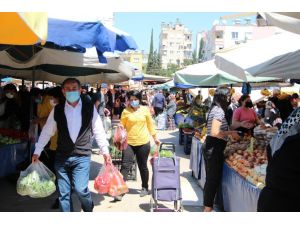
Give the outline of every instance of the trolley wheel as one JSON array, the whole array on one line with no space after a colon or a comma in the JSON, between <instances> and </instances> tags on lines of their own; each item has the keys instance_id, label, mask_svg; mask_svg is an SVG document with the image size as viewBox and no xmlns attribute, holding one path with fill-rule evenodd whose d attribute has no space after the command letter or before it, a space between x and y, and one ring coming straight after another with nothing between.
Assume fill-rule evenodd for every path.
<instances>
[{"instance_id":1,"label":"trolley wheel","mask_svg":"<svg viewBox=\"0 0 300 225\"><path fill-rule=\"evenodd\" d=\"M154 199L150 198L150 212L151 212L155 211L153 209L153 200Z\"/></svg>"},{"instance_id":2,"label":"trolley wheel","mask_svg":"<svg viewBox=\"0 0 300 225\"><path fill-rule=\"evenodd\" d=\"M180 204L178 211L179 212L183 212L184 211L182 203L182 200L179 200Z\"/></svg>"}]
</instances>

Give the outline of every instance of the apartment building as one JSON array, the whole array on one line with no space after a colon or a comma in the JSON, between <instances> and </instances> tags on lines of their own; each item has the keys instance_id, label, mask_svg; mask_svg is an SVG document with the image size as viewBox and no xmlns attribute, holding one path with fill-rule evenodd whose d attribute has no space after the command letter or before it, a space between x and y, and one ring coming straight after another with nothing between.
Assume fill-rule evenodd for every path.
<instances>
[{"instance_id":1,"label":"apartment building","mask_svg":"<svg viewBox=\"0 0 300 225\"><path fill-rule=\"evenodd\" d=\"M192 32L186 27L177 19L175 24L162 22L161 26L159 50L161 58L162 68L166 70L169 64L176 64L181 67L182 67L185 59L192 59Z\"/></svg>"}]
</instances>

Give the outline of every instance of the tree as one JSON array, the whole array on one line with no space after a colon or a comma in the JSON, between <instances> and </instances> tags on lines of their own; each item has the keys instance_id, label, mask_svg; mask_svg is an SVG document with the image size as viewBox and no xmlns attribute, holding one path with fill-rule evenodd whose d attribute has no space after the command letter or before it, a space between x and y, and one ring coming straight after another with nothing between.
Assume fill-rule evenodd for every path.
<instances>
[{"instance_id":1,"label":"tree","mask_svg":"<svg viewBox=\"0 0 300 225\"><path fill-rule=\"evenodd\" d=\"M203 54L204 42L203 38L201 38L200 43L198 55L198 61L201 62L203 58Z\"/></svg>"},{"instance_id":2,"label":"tree","mask_svg":"<svg viewBox=\"0 0 300 225\"><path fill-rule=\"evenodd\" d=\"M149 53L147 67L146 72L149 73L150 73L151 70L153 66L154 57L153 46L153 29L152 27L151 34L150 46Z\"/></svg>"},{"instance_id":3,"label":"tree","mask_svg":"<svg viewBox=\"0 0 300 225\"><path fill-rule=\"evenodd\" d=\"M192 56L193 60L192 58L192 64L194 64L198 63L197 55L196 50L196 48L193 52Z\"/></svg>"},{"instance_id":4,"label":"tree","mask_svg":"<svg viewBox=\"0 0 300 225\"><path fill-rule=\"evenodd\" d=\"M189 65L193 64L193 59L184 59L183 61L183 65L184 67Z\"/></svg>"}]
</instances>

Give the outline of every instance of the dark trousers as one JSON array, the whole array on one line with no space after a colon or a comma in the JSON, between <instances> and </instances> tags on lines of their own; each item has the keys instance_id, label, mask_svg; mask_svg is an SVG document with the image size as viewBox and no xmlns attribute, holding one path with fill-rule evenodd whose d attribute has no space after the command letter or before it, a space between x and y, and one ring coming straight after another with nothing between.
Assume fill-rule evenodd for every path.
<instances>
[{"instance_id":1,"label":"dark trousers","mask_svg":"<svg viewBox=\"0 0 300 225\"><path fill-rule=\"evenodd\" d=\"M257 209L258 212L300 212L300 201L299 194L297 198L294 194L285 192L275 191L267 187L265 187L261 192L259 197Z\"/></svg>"},{"instance_id":2,"label":"dark trousers","mask_svg":"<svg viewBox=\"0 0 300 225\"><path fill-rule=\"evenodd\" d=\"M128 145L127 149L124 150L122 156L122 160L121 173L125 182L127 179L128 173L134 162L134 156L135 154L137 160L138 166L139 169L142 182L142 188L144 188L148 189L149 171L147 165L148 158L150 151L150 142L147 142L149 143L139 146L134 146Z\"/></svg>"},{"instance_id":3,"label":"dark trousers","mask_svg":"<svg viewBox=\"0 0 300 225\"><path fill-rule=\"evenodd\" d=\"M227 142L224 140L217 138L209 136L207 136L206 139L205 143L203 145L203 154L205 162L206 176L206 180L204 188L204 206L211 207L213 207L214 201L217 191L221 184L223 168L224 158L224 152Z\"/></svg>"},{"instance_id":4,"label":"dark trousers","mask_svg":"<svg viewBox=\"0 0 300 225\"><path fill-rule=\"evenodd\" d=\"M154 107L155 116L157 116L163 112L163 108L158 107Z\"/></svg>"}]
</instances>

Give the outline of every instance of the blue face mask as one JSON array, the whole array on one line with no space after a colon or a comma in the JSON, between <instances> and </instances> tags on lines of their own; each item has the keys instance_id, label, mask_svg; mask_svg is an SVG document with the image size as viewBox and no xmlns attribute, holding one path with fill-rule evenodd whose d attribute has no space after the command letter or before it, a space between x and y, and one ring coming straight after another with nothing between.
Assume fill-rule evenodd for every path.
<instances>
[{"instance_id":1,"label":"blue face mask","mask_svg":"<svg viewBox=\"0 0 300 225\"><path fill-rule=\"evenodd\" d=\"M80 96L80 93L77 91L69 91L71 92L66 92L66 100L71 103L73 103L79 100Z\"/></svg>"},{"instance_id":2,"label":"blue face mask","mask_svg":"<svg viewBox=\"0 0 300 225\"><path fill-rule=\"evenodd\" d=\"M134 100L130 102L130 105L134 108L138 107L139 105L139 100Z\"/></svg>"},{"instance_id":3,"label":"blue face mask","mask_svg":"<svg viewBox=\"0 0 300 225\"><path fill-rule=\"evenodd\" d=\"M35 101L37 104L41 104L42 103L42 99L40 97L39 99L35 99Z\"/></svg>"}]
</instances>

